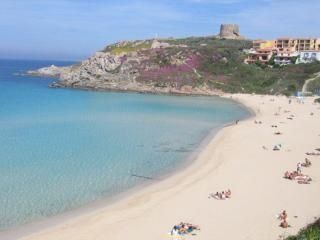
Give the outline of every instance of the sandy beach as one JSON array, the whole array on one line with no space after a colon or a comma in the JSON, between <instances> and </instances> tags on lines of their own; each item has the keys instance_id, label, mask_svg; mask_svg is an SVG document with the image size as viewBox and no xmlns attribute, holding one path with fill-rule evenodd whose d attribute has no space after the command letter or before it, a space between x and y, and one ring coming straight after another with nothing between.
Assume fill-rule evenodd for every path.
<instances>
[{"instance_id":1,"label":"sandy beach","mask_svg":"<svg viewBox=\"0 0 320 240\"><path fill-rule=\"evenodd\" d=\"M314 98L306 98L303 104L293 99L291 105L286 97L250 95L237 95L224 96L241 102L254 111L256 115L249 119L223 129L213 138L191 165L168 178L145 188L111 205L88 214L62 222L56 226L23 238L25 240L112 240L137 239L141 240L186 239L228 239L251 240L277 239L281 236L297 233L299 229L312 222L315 218L320 216L320 156L307 156L305 152L317 152L315 148L320 148L320 105L313 103ZM312 162L312 166L308 168L302 168L302 173L309 175L312 179L311 184L302 184L283 178L284 172L296 170L297 163L305 161L306 156ZM200 231L194 231L195 235L187 235L182 238L168 235L174 225L182 221L200 225ZM225 200L208 199L209 193L231 189L232 193L231 199ZM280 222L276 217L283 209L287 210L290 227L285 229L279 227ZM281 144L281 149L277 151L272 151L275 144ZM279 130L282 134L276 135Z\"/></svg>"}]
</instances>

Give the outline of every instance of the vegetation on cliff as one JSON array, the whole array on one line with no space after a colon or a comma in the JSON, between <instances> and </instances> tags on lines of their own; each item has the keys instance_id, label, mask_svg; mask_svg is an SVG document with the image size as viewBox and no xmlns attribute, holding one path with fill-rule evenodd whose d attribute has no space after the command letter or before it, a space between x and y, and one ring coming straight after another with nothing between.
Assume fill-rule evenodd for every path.
<instances>
[{"instance_id":1,"label":"vegetation on cliff","mask_svg":"<svg viewBox=\"0 0 320 240\"><path fill-rule=\"evenodd\" d=\"M104 52L110 52L115 55L117 55L125 53L136 52L144 49L148 49L152 47L151 46L152 42L149 40L145 41L141 41L127 42L119 43L107 46L103 51Z\"/></svg>"},{"instance_id":2,"label":"vegetation on cliff","mask_svg":"<svg viewBox=\"0 0 320 240\"><path fill-rule=\"evenodd\" d=\"M140 74L137 80L142 83L151 82L156 86L165 87L169 86L179 88L183 86L200 87L204 85L210 89L219 89L226 92L262 93L275 94L284 94L289 95L302 88L305 80L313 74L320 71L320 64L316 63L284 66L271 68L261 65L250 65L244 64L245 53L243 50L251 47L251 41L243 40L223 40L210 37L193 37L182 39L165 39L164 42L169 43L171 47L156 49L150 49L151 41L135 42L129 42L127 45L107 47L105 51L113 52L111 53L138 50L144 59L137 68Z\"/></svg>"},{"instance_id":3,"label":"vegetation on cliff","mask_svg":"<svg viewBox=\"0 0 320 240\"><path fill-rule=\"evenodd\" d=\"M310 78L314 73L320 72L320 63L292 65L280 67L271 67L259 64L249 65L245 64L246 50L252 47L252 42L247 40L225 40L212 37L191 37L182 39L169 39L126 41L110 45L90 58L77 65L70 68L61 69L60 81L53 85L57 87L72 87L77 88L151 92L168 93L188 93L209 94L217 91L268 94L282 94L289 95L301 89L306 79ZM319 81L314 81L310 87L315 90ZM47 73L51 70L57 70L52 68L41 69Z\"/></svg>"},{"instance_id":4,"label":"vegetation on cliff","mask_svg":"<svg viewBox=\"0 0 320 240\"><path fill-rule=\"evenodd\" d=\"M307 90L314 93L320 93L320 77L317 77L317 78L310 82L307 87Z\"/></svg>"}]
</instances>

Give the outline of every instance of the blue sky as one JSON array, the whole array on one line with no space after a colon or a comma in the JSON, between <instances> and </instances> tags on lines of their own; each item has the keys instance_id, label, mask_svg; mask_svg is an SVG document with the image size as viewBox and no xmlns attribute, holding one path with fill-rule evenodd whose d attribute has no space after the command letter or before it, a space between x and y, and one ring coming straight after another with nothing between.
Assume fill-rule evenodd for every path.
<instances>
[{"instance_id":1,"label":"blue sky","mask_svg":"<svg viewBox=\"0 0 320 240\"><path fill-rule=\"evenodd\" d=\"M211 35L216 34L219 30L220 23L238 23L242 34L249 38L274 38L282 36L320 36L320 20L318 16L320 12L320 0L171 0L88 0L0 0L0 58L45 59L80 60L89 56L106 45L115 41L161 37L177 37Z\"/></svg>"}]
</instances>

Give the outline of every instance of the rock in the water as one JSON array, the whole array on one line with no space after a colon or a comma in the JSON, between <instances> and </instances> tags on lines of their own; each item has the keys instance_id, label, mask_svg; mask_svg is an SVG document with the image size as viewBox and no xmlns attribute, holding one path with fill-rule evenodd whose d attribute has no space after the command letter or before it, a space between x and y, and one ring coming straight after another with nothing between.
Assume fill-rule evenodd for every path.
<instances>
[{"instance_id":1,"label":"rock in the water","mask_svg":"<svg viewBox=\"0 0 320 240\"><path fill-rule=\"evenodd\" d=\"M38 69L39 70L31 70L27 72L28 74L36 76L43 76L56 77L60 77L62 73L68 71L70 67L58 67L54 65L51 65L51 66Z\"/></svg>"}]
</instances>

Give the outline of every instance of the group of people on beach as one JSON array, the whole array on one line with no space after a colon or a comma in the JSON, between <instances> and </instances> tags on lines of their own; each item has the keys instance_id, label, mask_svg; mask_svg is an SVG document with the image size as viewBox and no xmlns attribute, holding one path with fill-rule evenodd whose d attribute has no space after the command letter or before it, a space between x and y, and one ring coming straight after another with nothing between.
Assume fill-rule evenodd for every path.
<instances>
[{"instance_id":1,"label":"group of people on beach","mask_svg":"<svg viewBox=\"0 0 320 240\"><path fill-rule=\"evenodd\" d=\"M183 235L188 234L194 231L195 230L200 230L199 226L193 224L181 222L180 224L174 225L170 233L172 235Z\"/></svg>"},{"instance_id":2,"label":"group of people on beach","mask_svg":"<svg viewBox=\"0 0 320 240\"><path fill-rule=\"evenodd\" d=\"M296 170L292 172L286 171L284 174L284 178L291 180L295 180L300 184L308 184L313 180L309 176L302 173L302 167L306 168L311 166L312 165L311 161L307 158L306 157L304 162L298 162L296 168ZM281 221L280 223L280 227L285 228L291 227L288 223L288 216L286 210L284 210L278 215L277 219ZM273 146L273 151L277 151L281 150L282 146L281 144L277 144ZM286 118L289 120L294 120L295 115L291 114L291 115ZM282 132L278 131L273 134L277 135L282 135ZM311 153L305 153L308 155L316 155L318 154L313 152ZM271 125L272 128L276 128L279 126L275 125ZM289 113L290 111L285 110L285 113ZM275 114L276 116L281 115L279 114ZM291 99L290 102L288 103L291 103ZM280 113L280 108L279 111Z\"/></svg>"},{"instance_id":3,"label":"group of people on beach","mask_svg":"<svg viewBox=\"0 0 320 240\"><path fill-rule=\"evenodd\" d=\"M298 182L296 183L303 184L309 184L312 180L312 178L307 175L301 174L303 173L299 173L296 171L290 172L286 171L284 175L284 178L291 180L295 180Z\"/></svg>"},{"instance_id":4,"label":"group of people on beach","mask_svg":"<svg viewBox=\"0 0 320 240\"><path fill-rule=\"evenodd\" d=\"M285 172L284 177L285 178L291 180L295 180L300 184L308 184L313 180L308 175L302 174L302 167L309 167L312 165L311 161L307 158L306 158L304 163L298 162L296 171L291 172L287 171Z\"/></svg>"},{"instance_id":5,"label":"group of people on beach","mask_svg":"<svg viewBox=\"0 0 320 240\"><path fill-rule=\"evenodd\" d=\"M291 180L297 181L297 183L302 184L308 184L313 180L307 175L302 173L303 168L307 168L312 165L311 161L307 158L305 158L304 162L297 162L296 170L291 172L287 171L284 174L284 178ZM198 226L186 223L181 223L176 225L172 228L171 235L180 235L187 234L195 230L200 230ZM223 191L209 194L208 198L213 198L219 200L225 200L231 198L231 190L230 189ZM288 215L285 209L278 216L277 214L277 219L280 220L280 227L285 228L290 227L288 220ZM311 156L320 156L320 148L316 148L314 152L307 152L306 155ZM273 145L272 151L278 151L282 150L283 146L281 143ZM274 135L281 135L284 133L278 130L278 125L274 124L270 126L275 129ZM294 120L295 116L296 115L290 114L286 119L290 120ZM262 121L254 120L254 124L263 124ZM280 114L281 108L279 108L277 113L274 115L279 116ZM264 151L269 149L267 147L263 146ZM291 111L285 110L284 113L286 114ZM292 100L289 100L290 105ZM271 101L275 101L272 98ZM236 120L236 125L238 122ZM279 123L284 123L283 121Z\"/></svg>"},{"instance_id":6,"label":"group of people on beach","mask_svg":"<svg viewBox=\"0 0 320 240\"><path fill-rule=\"evenodd\" d=\"M231 198L231 191L229 188L228 190L220 192L216 192L214 195L213 193L209 194L209 198L214 198L218 200L225 200Z\"/></svg>"}]
</instances>

